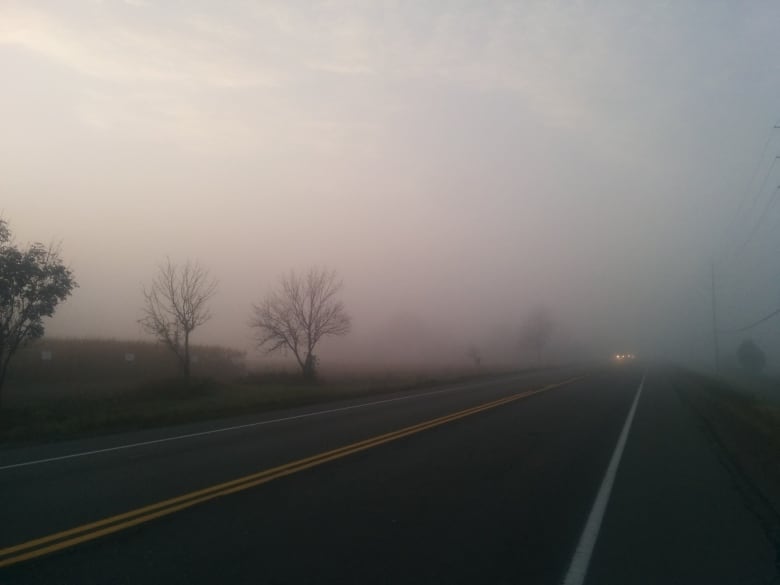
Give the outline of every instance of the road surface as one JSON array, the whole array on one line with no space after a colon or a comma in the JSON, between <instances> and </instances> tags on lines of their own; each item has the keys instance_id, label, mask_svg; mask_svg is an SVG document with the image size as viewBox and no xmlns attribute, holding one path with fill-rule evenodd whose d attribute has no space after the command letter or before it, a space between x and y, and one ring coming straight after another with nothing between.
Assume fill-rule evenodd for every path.
<instances>
[{"instance_id":1,"label":"road surface","mask_svg":"<svg viewBox=\"0 0 780 585\"><path fill-rule=\"evenodd\" d=\"M0 449L0 583L82 584L97 583L457 583L602 584L698 583L777 584L777 552L767 528L746 503L722 457L677 394L673 370L623 364L600 368L553 370L429 390L387 395L216 422L19 449Z\"/></svg>"}]
</instances>

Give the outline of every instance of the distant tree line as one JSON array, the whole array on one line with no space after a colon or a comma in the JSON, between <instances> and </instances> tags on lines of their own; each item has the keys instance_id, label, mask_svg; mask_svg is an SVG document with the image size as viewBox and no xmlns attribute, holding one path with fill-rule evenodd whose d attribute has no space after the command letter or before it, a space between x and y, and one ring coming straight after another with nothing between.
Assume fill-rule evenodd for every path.
<instances>
[{"instance_id":1,"label":"distant tree line","mask_svg":"<svg viewBox=\"0 0 780 585\"><path fill-rule=\"evenodd\" d=\"M7 382L19 384L81 384L104 383L111 387L170 378L179 365L175 356L166 346L152 340L57 338L46 337L29 343L18 351L8 374ZM191 349L193 377L234 380L246 375L246 357L244 351L223 346L192 344Z\"/></svg>"}]
</instances>

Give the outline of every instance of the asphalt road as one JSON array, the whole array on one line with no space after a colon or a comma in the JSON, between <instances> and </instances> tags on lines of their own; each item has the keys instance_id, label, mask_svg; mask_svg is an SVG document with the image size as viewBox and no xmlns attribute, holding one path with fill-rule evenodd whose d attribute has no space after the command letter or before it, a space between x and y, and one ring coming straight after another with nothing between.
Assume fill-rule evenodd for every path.
<instances>
[{"instance_id":1,"label":"asphalt road","mask_svg":"<svg viewBox=\"0 0 780 585\"><path fill-rule=\"evenodd\" d=\"M760 520L746 504L720 455L678 397L669 370L623 365L591 370L555 370L506 379L325 405L233 420L0 452L0 583L528 583L551 584L712 583L777 584L776 551Z\"/></svg>"}]
</instances>

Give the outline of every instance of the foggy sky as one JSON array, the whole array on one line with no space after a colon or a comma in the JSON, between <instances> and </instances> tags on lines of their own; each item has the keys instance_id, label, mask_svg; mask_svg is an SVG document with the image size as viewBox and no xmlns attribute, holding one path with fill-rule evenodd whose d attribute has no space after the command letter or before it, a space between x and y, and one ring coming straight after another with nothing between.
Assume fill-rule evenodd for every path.
<instances>
[{"instance_id":1,"label":"foggy sky","mask_svg":"<svg viewBox=\"0 0 780 585\"><path fill-rule=\"evenodd\" d=\"M350 337L325 343L321 354L348 362L400 350L399 358L461 356L472 341L505 356L520 352L515 333L527 312L543 303L556 320L555 344L595 356L623 350L661 357L709 358L710 348L710 263L715 260L722 327L740 327L776 308L780 302L780 211L773 205L754 238L742 245L780 181L778 123L780 116L780 6L775 2L552 2L187 2L120 1L46 2L4 0L0 6L0 111L0 209L21 242L58 240L81 286L46 326L50 335L140 338L141 287L164 258L198 260L221 281L211 320L193 340L250 348L249 309L287 272L317 265L336 269L344 279L343 299L354 320ZM749 333L780 356L780 322ZM727 349L742 337L724 337Z\"/></svg>"}]
</instances>

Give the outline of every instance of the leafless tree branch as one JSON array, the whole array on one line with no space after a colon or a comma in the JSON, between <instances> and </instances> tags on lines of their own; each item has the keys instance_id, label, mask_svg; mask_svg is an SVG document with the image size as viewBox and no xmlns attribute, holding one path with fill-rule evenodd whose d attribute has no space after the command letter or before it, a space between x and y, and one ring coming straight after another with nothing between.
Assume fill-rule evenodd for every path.
<instances>
[{"instance_id":1,"label":"leafless tree branch","mask_svg":"<svg viewBox=\"0 0 780 585\"><path fill-rule=\"evenodd\" d=\"M182 265L173 264L169 258L160 266L150 286L141 288L144 299L143 316L139 321L143 329L156 337L174 353L180 365L184 378L189 379L190 367L189 337L192 332L212 317L207 304L215 294L218 282L212 278L207 270L196 263L189 261Z\"/></svg>"},{"instance_id":2,"label":"leafless tree branch","mask_svg":"<svg viewBox=\"0 0 780 585\"><path fill-rule=\"evenodd\" d=\"M281 279L278 290L272 293L259 304L253 306L253 316L249 325L257 330L257 344L269 353L286 349L292 352L305 377L312 379L315 375L316 360L314 350L318 342L325 336L347 334L351 327L351 320L341 301L335 298L343 286L335 271L312 268L301 278L293 272Z\"/></svg>"}]
</instances>

